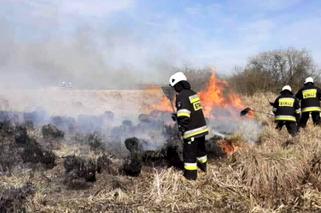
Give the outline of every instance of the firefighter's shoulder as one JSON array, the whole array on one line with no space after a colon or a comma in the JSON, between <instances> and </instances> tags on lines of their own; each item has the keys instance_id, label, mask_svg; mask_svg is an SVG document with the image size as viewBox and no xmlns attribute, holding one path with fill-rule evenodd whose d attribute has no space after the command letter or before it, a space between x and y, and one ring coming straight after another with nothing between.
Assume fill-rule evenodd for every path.
<instances>
[{"instance_id":1,"label":"firefighter's shoulder","mask_svg":"<svg viewBox=\"0 0 321 213\"><path fill-rule=\"evenodd\" d=\"M188 99L190 96L195 95L195 94L196 93L191 90L184 90L180 92L177 97L181 99Z\"/></svg>"}]
</instances>

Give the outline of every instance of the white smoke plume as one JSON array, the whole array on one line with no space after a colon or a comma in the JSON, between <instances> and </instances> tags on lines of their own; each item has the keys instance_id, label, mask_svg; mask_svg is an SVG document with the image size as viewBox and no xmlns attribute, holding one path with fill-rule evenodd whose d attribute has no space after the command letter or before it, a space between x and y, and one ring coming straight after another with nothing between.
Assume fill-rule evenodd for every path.
<instances>
[{"instance_id":1,"label":"white smoke plume","mask_svg":"<svg viewBox=\"0 0 321 213\"><path fill-rule=\"evenodd\" d=\"M247 117L240 117L240 111L236 108L228 106L224 108L214 108L212 114L214 118L209 120L208 124L211 130L212 134L222 134L226 136L237 134L243 137L244 140L250 143L254 143L258 142L258 140L262 131L263 127L259 122L254 119L251 119Z\"/></svg>"},{"instance_id":2,"label":"white smoke plume","mask_svg":"<svg viewBox=\"0 0 321 213\"><path fill-rule=\"evenodd\" d=\"M150 142L149 148L156 148L165 141L161 127L142 126L141 122L137 121L145 103L144 96L135 95L135 90L128 91L128 89L137 89L143 84L164 84L172 71L172 68L183 64L180 55L181 49L177 43L170 40L171 34L163 33L154 38L143 36L147 31L138 30L122 22L121 15L130 16L130 11L134 6L134 0L105 1L97 0L91 1L81 0L77 1L43 0L1 0L0 19L0 109L11 113L4 112L1 116L8 117L13 121L23 123L26 117L39 126L49 123L56 124L67 133L70 131L68 124L73 123L79 132L87 132L99 131L103 134L106 140L114 140L109 137L114 137L121 142L128 137L137 137ZM106 111L114 112L114 118L110 119L104 115ZM126 95L121 94L117 91L104 91L107 89L124 90ZM62 119L65 123L57 124L60 116L67 119ZM128 120L132 125L123 125L123 120ZM58 88L65 85L72 88ZM138 129L139 124L142 129Z\"/></svg>"},{"instance_id":3,"label":"white smoke plume","mask_svg":"<svg viewBox=\"0 0 321 213\"><path fill-rule=\"evenodd\" d=\"M172 72L173 67L180 66L186 62L181 57L183 50L176 39L174 43L170 38L176 36L166 31L153 38L146 36L147 31L140 30L121 22L120 16L129 14L124 12L133 7L133 0L107 1L96 0L92 1L65 1L55 0L51 1L37 0L24 0L20 1L2 0L0 11L0 87L5 88L12 87L29 88L50 87L59 85L63 81L72 82L73 87L84 89L127 89L136 88L137 85L167 82L168 75ZM115 20L114 16L119 16Z\"/></svg>"},{"instance_id":4,"label":"white smoke plume","mask_svg":"<svg viewBox=\"0 0 321 213\"><path fill-rule=\"evenodd\" d=\"M165 142L162 126L158 121L150 123L138 122L137 117L142 111L140 106L146 104L146 96L137 97L142 105L133 104L132 93L129 92L123 97L116 92L104 93L104 89L133 89L142 84L164 84L172 72L173 67L180 67L189 63L185 48L180 42L179 34L175 34L175 25L168 24L168 29L164 29L155 36L155 31L152 36L144 35L149 33L147 24L144 31L138 30L134 27L121 22L121 19L114 23L113 16L129 15L121 12L133 6L133 0L107 1L93 0L95 1L25 0L18 1L10 0L2 0L0 10L0 106L2 110L32 113L31 120L40 125L47 123L55 123L54 116L68 117L66 123L75 121L80 131L90 132L95 131L102 131L107 139L116 135L120 142L127 137L136 137L149 141L148 148L157 148ZM228 126L223 123L214 120L213 128L221 132L237 131L243 126L242 122ZM63 82L71 83L69 89L57 89ZM114 113L114 119L106 118L104 111L110 111ZM24 115L13 116L13 120L23 121ZM60 127L69 132L68 125L63 123ZM121 124L125 120L129 120L131 124ZM168 122L169 118L165 117L163 121Z\"/></svg>"}]
</instances>

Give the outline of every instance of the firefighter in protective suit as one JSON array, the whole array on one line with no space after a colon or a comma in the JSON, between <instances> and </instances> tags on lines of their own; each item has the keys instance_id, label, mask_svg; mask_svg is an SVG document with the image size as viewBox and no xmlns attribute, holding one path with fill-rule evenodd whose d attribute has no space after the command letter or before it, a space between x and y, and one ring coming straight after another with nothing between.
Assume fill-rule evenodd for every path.
<instances>
[{"instance_id":1,"label":"firefighter in protective suit","mask_svg":"<svg viewBox=\"0 0 321 213\"><path fill-rule=\"evenodd\" d=\"M300 110L299 101L294 95L290 86L286 84L282 89L280 96L278 96L273 105L273 112L275 115L275 121L277 124L276 128L280 130L281 130L284 125L285 125L289 134L294 137L298 132L298 127L297 125L300 119Z\"/></svg>"},{"instance_id":2,"label":"firefighter in protective suit","mask_svg":"<svg viewBox=\"0 0 321 213\"><path fill-rule=\"evenodd\" d=\"M186 179L193 180L197 180L197 170L199 167L202 171L206 172L207 166L207 156L205 148L205 137L208 133L208 129L206 123L203 113L201 104L200 99L196 93L190 89L191 87L185 75L181 72L178 72L171 76L169 82L170 86L174 88L177 93L176 98L176 105L177 111L173 118L174 122L176 120L178 124L180 133L181 133L183 140L183 149L184 171L184 175Z\"/></svg>"},{"instance_id":3,"label":"firefighter in protective suit","mask_svg":"<svg viewBox=\"0 0 321 213\"><path fill-rule=\"evenodd\" d=\"M320 88L316 87L314 84L313 78L311 77L305 78L304 87L297 92L296 96L301 102L301 108L302 114L300 123L300 127L305 128L310 115L311 114L312 114L312 118L314 125L319 125L320 123L320 114L321 110L320 106L321 92Z\"/></svg>"}]
</instances>

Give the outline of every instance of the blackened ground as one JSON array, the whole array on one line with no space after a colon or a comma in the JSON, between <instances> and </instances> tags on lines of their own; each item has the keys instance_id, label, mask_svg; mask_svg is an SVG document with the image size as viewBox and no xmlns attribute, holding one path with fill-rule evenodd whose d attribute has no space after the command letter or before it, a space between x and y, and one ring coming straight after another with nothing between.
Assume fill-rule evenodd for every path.
<instances>
[{"instance_id":1,"label":"blackened ground","mask_svg":"<svg viewBox=\"0 0 321 213\"><path fill-rule=\"evenodd\" d=\"M107 155L103 155L98 157L96 161L92 159L85 159L74 155L72 156L68 156L64 158L64 163L65 173L64 182L69 188L78 189L85 188L91 185L91 183L96 181L96 173L103 173L116 175L118 173L116 169L112 166L112 162Z\"/></svg>"},{"instance_id":2,"label":"blackened ground","mask_svg":"<svg viewBox=\"0 0 321 213\"><path fill-rule=\"evenodd\" d=\"M106 147L105 146L105 145L102 140L102 136L97 132L95 132L90 134L89 134L86 139L87 139L88 142L87 142L91 150L96 151L104 151Z\"/></svg>"},{"instance_id":3,"label":"blackened ground","mask_svg":"<svg viewBox=\"0 0 321 213\"><path fill-rule=\"evenodd\" d=\"M18 150L16 145L11 143L7 141L2 139L0 142L0 175L5 174L10 174L13 168L19 164L19 162L22 162L21 157Z\"/></svg>"},{"instance_id":4,"label":"blackened ground","mask_svg":"<svg viewBox=\"0 0 321 213\"><path fill-rule=\"evenodd\" d=\"M24 126L17 126L14 130L14 135L15 141L17 144L24 145L28 142L29 138L27 131L27 128Z\"/></svg>"},{"instance_id":5,"label":"blackened ground","mask_svg":"<svg viewBox=\"0 0 321 213\"><path fill-rule=\"evenodd\" d=\"M49 169L53 168L55 165L56 156L52 151L44 149L34 138L29 137L26 126L21 125L21 126L14 125L9 122L0 122L0 146L1 150L0 155L0 172L10 172L14 167L18 165L21 167L22 163L27 163L31 164L33 168L37 168L37 165L41 164L44 168Z\"/></svg>"},{"instance_id":6,"label":"blackened ground","mask_svg":"<svg viewBox=\"0 0 321 213\"><path fill-rule=\"evenodd\" d=\"M13 134L15 130L13 126L11 125L10 121L4 121L0 122L0 134L1 138L8 137L6 136L11 135Z\"/></svg>"},{"instance_id":7,"label":"blackened ground","mask_svg":"<svg viewBox=\"0 0 321 213\"><path fill-rule=\"evenodd\" d=\"M76 121L74 118L65 116L53 116L52 118L51 116L50 123L52 124L58 128L66 132L73 132L75 131Z\"/></svg>"},{"instance_id":8,"label":"blackened ground","mask_svg":"<svg viewBox=\"0 0 321 213\"><path fill-rule=\"evenodd\" d=\"M142 167L142 161L138 159L132 158L134 159L132 159L125 161L125 162L122 169L124 171L125 175L130 176L136 177L140 175Z\"/></svg>"},{"instance_id":9,"label":"blackened ground","mask_svg":"<svg viewBox=\"0 0 321 213\"><path fill-rule=\"evenodd\" d=\"M55 155L52 151L44 150L40 145L35 139L30 138L27 143L23 145L23 150L21 154L22 159L24 163L29 163L36 164L40 163L47 169L52 169L55 165L56 156Z\"/></svg>"},{"instance_id":10,"label":"blackened ground","mask_svg":"<svg viewBox=\"0 0 321 213\"><path fill-rule=\"evenodd\" d=\"M223 147L220 147L218 143L221 139L218 138L220 137L213 137L206 141L205 146L206 146L207 154L209 159L217 159L226 157L227 155L222 148Z\"/></svg>"},{"instance_id":11,"label":"blackened ground","mask_svg":"<svg viewBox=\"0 0 321 213\"><path fill-rule=\"evenodd\" d=\"M115 170L112 164L112 162L110 158L105 154L103 154L103 155L97 158L97 171L98 173L102 173L104 172L108 174L112 174L116 175L118 172L119 171Z\"/></svg>"},{"instance_id":12,"label":"blackened ground","mask_svg":"<svg viewBox=\"0 0 321 213\"><path fill-rule=\"evenodd\" d=\"M55 126L51 124L46 124L48 125L44 125L41 130L42 132L43 137L47 139L63 139L64 137L64 132L60 130Z\"/></svg>"},{"instance_id":13,"label":"blackened ground","mask_svg":"<svg viewBox=\"0 0 321 213\"><path fill-rule=\"evenodd\" d=\"M125 162L122 169L126 175L131 176L135 176L133 177L139 176L142 166L142 161L143 153L142 143L138 138L134 137L135 138L129 138L125 140L125 145L128 150L130 153L130 157Z\"/></svg>"},{"instance_id":14,"label":"blackened ground","mask_svg":"<svg viewBox=\"0 0 321 213\"><path fill-rule=\"evenodd\" d=\"M125 140L125 145L130 153L130 157L126 160L123 166L123 170L126 175L133 176L137 176L141 173L142 166L159 167L173 167L177 169L183 169L182 144L179 140L170 141L164 145L161 149L157 150L144 150L142 145L144 141L134 137L135 138L129 138ZM216 159L226 157L226 154L218 144L217 142L223 138L219 136L215 136L206 142L206 147L208 154L209 159ZM169 127L167 127L167 131L172 133L175 135L169 135L169 138L176 138L177 133Z\"/></svg>"},{"instance_id":15,"label":"blackened ground","mask_svg":"<svg viewBox=\"0 0 321 213\"><path fill-rule=\"evenodd\" d=\"M31 183L27 183L27 184L19 188L15 188L3 189L0 190L0 211L1 213L12 212L25 212L24 203L25 202L27 197L31 196L35 193L35 189Z\"/></svg>"}]
</instances>

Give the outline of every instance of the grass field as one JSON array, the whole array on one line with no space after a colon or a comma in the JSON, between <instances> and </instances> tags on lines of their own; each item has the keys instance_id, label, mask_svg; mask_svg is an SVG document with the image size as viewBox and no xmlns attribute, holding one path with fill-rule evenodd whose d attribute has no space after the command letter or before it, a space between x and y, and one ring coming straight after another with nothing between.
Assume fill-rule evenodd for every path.
<instances>
[{"instance_id":1,"label":"grass field","mask_svg":"<svg viewBox=\"0 0 321 213\"><path fill-rule=\"evenodd\" d=\"M28 197L24 204L27 211L34 212L172 212L321 212L321 206L321 150L321 127L313 127L310 122L308 127L301 131L300 135L290 139L285 129L280 132L274 129L272 119L262 114L256 114L255 119L262 123L264 127L257 144L249 144L242 139L242 135L235 135L239 149L234 155L219 159L210 159L207 174L199 173L199 179L194 182L186 181L182 176L182 172L173 168L163 168L143 167L141 175L137 177L131 177L107 173L98 174L96 182L87 189L77 190L68 189L63 183L64 168L62 158L58 158L57 166L50 170L17 169L10 175L0 175L0 184L3 188L18 187L30 182L36 187L35 194ZM251 97L244 97L245 104L262 111L271 111L270 107L265 96L272 100L275 96L272 94L257 94ZM60 157L81 152L82 145L74 145L63 144L54 152ZM96 158L98 154L94 152L87 152L86 155L90 158ZM122 163L116 157L112 162L116 165Z\"/></svg>"}]
</instances>

